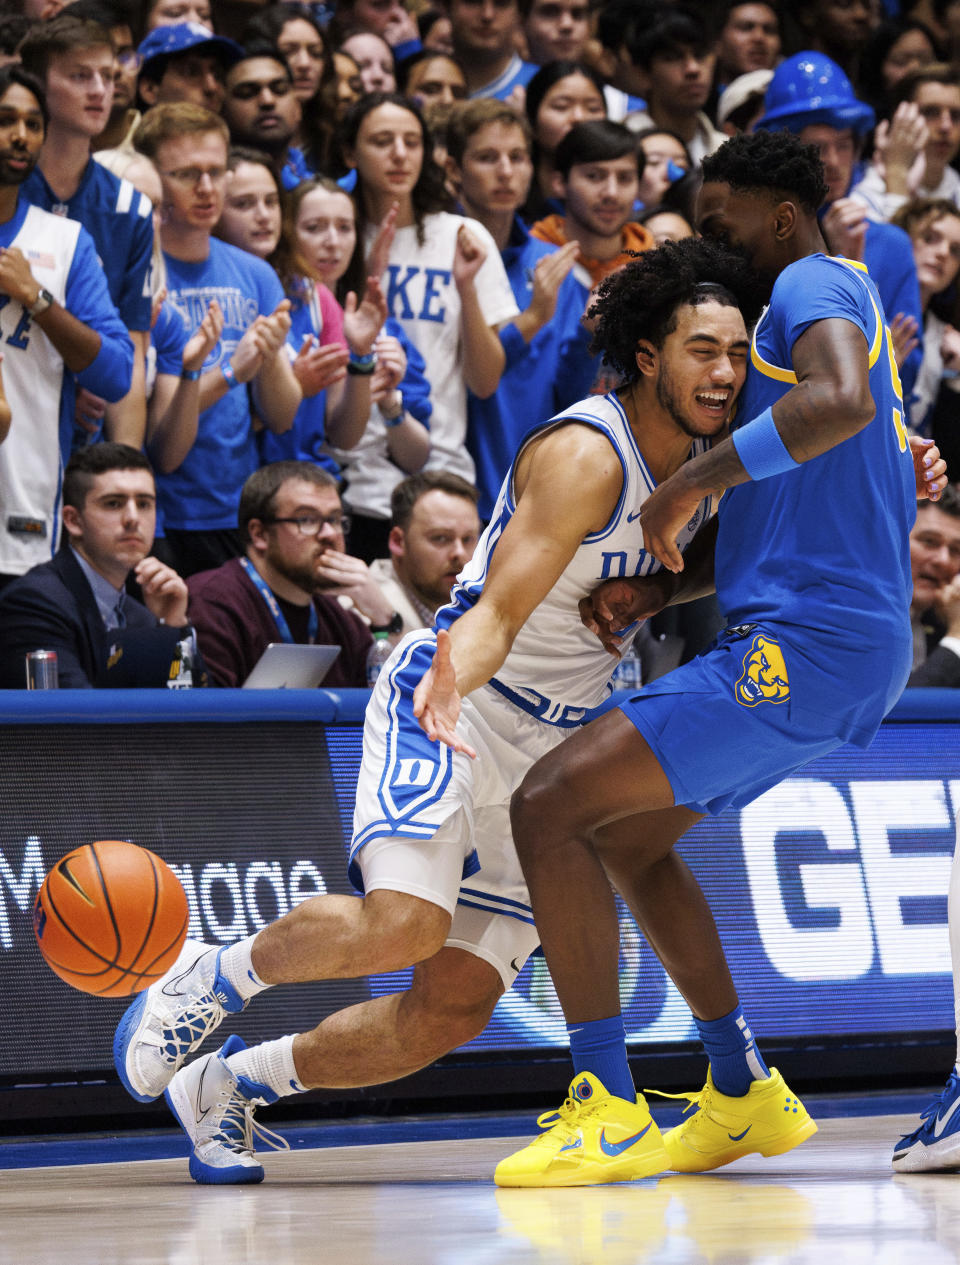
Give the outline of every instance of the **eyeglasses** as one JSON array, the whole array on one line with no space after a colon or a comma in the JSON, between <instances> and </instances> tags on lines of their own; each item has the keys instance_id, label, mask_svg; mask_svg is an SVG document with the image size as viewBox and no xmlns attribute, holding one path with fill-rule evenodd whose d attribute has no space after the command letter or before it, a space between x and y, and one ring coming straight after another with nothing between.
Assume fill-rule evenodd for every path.
<instances>
[{"instance_id":1,"label":"eyeglasses","mask_svg":"<svg viewBox=\"0 0 960 1265\"><path fill-rule=\"evenodd\" d=\"M220 166L205 168L193 166L161 172L162 175L180 184L191 186L199 185L204 177L209 177L212 184L218 184L226 178L227 172L226 167Z\"/></svg>"},{"instance_id":2,"label":"eyeglasses","mask_svg":"<svg viewBox=\"0 0 960 1265\"><path fill-rule=\"evenodd\" d=\"M296 525L301 535L306 536L316 535L325 526L345 535L349 532L352 523L351 516L344 514L338 514L327 516L305 514L292 517L277 517L261 520L267 525L286 523Z\"/></svg>"}]
</instances>

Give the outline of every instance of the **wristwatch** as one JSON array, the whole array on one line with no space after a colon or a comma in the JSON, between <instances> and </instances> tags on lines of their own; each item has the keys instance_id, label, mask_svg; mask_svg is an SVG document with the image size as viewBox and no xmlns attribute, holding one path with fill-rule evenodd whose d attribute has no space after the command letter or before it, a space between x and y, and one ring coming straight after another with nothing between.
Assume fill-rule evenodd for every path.
<instances>
[{"instance_id":1,"label":"wristwatch","mask_svg":"<svg viewBox=\"0 0 960 1265\"><path fill-rule=\"evenodd\" d=\"M390 635L394 635L400 632L403 626L403 616L395 610L388 623L379 625L375 624L370 624L370 631L373 633L386 633Z\"/></svg>"},{"instance_id":2,"label":"wristwatch","mask_svg":"<svg viewBox=\"0 0 960 1265\"><path fill-rule=\"evenodd\" d=\"M46 288L40 288L37 298L26 310L30 316L35 318L47 310L54 302L54 297Z\"/></svg>"}]
</instances>

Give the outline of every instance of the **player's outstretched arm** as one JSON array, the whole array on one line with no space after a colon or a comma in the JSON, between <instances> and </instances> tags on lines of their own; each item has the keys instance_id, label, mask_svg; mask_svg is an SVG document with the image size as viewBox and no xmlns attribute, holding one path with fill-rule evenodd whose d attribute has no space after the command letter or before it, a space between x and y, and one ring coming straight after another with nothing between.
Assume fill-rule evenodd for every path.
<instances>
[{"instance_id":1,"label":"player's outstretched arm","mask_svg":"<svg viewBox=\"0 0 960 1265\"><path fill-rule=\"evenodd\" d=\"M869 383L868 347L862 331L852 322L840 317L816 321L796 340L791 357L798 382L776 404L709 451L688 462L654 491L643 507L641 521L646 549L674 573L683 570L684 562L675 540L705 495L716 495L753 477L767 477L820 455L861 431L872 419L876 410ZM749 448L752 453L762 452L762 457L753 460L751 476L739 454Z\"/></svg>"},{"instance_id":2,"label":"player's outstretched arm","mask_svg":"<svg viewBox=\"0 0 960 1265\"><path fill-rule=\"evenodd\" d=\"M573 423L533 441L520 458L514 479L515 511L494 551L483 591L475 606L454 623L450 631L450 662L456 693L461 699L490 679L503 663L520 628L556 582L586 536L603 528L615 509L622 487L622 467L611 445L599 431ZM433 680L417 693L420 723L431 735L454 746L438 725L434 735L429 727L436 718L424 701L434 686ZM448 713L453 709L449 701L443 705Z\"/></svg>"}]
</instances>

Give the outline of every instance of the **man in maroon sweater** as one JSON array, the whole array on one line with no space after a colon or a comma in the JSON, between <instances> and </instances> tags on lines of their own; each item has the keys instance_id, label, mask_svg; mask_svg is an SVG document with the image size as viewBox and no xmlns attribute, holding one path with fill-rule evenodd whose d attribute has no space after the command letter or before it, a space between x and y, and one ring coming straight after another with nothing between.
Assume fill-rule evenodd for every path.
<instances>
[{"instance_id":1,"label":"man in maroon sweater","mask_svg":"<svg viewBox=\"0 0 960 1265\"><path fill-rule=\"evenodd\" d=\"M360 561L345 556L344 517L336 482L331 475L319 467L300 462L278 462L261 468L248 478L241 495L237 524L246 542L246 555L189 578L189 615L212 681L219 686L241 686L271 641L339 645L342 650L323 682L328 687L366 686L366 656L373 639L367 625L356 613L341 606L334 593L352 591L342 580L343 566ZM371 614L355 596L356 605Z\"/></svg>"}]
</instances>

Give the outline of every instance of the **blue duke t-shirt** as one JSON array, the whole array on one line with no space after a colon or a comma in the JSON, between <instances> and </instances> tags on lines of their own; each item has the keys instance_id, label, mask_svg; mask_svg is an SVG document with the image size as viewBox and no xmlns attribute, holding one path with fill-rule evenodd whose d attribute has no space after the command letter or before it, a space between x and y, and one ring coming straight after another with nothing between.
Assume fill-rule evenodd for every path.
<instances>
[{"instance_id":1,"label":"blue duke t-shirt","mask_svg":"<svg viewBox=\"0 0 960 1265\"><path fill-rule=\"evenodd\" d=\"M167 527L182 530L216 530L236 527L240 491L247 477L259 466L248 389L239 384L200 414L197 440L181 466L170 474L158 476L158 498ZM189 336L198 328L211 301L216 298L225 316L222 336L205 361L204 372L228 362L246 330L258 315L269 315L284 297L282 287L273 269L261 259L212 237L209 256L202 262L185 262L166 255L168 301L182 319Z\"/></svg>"}]
</instances>

